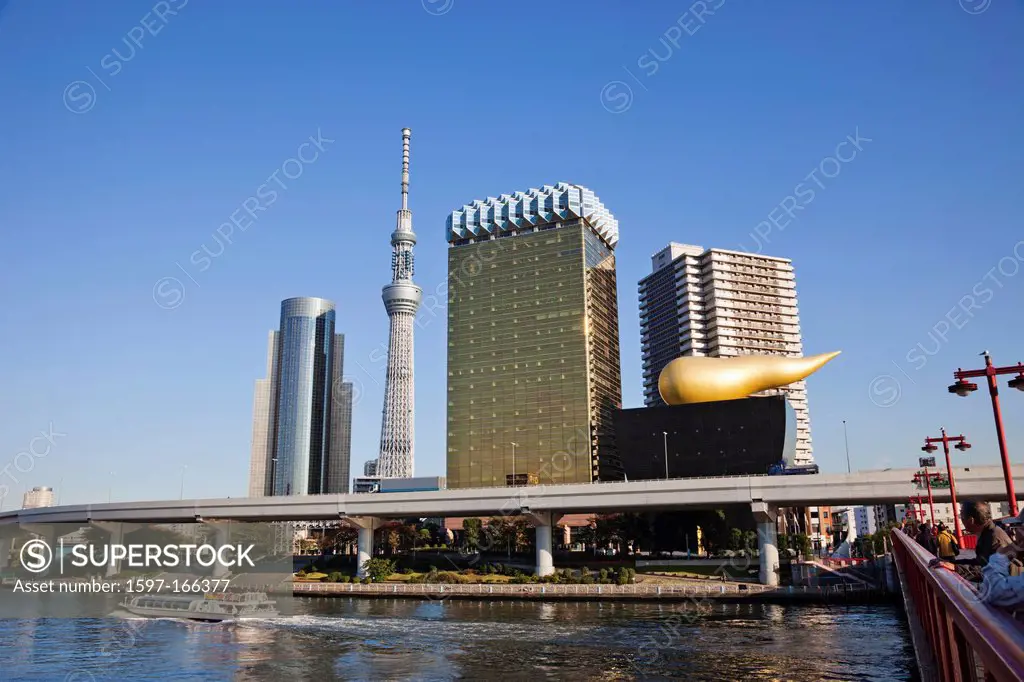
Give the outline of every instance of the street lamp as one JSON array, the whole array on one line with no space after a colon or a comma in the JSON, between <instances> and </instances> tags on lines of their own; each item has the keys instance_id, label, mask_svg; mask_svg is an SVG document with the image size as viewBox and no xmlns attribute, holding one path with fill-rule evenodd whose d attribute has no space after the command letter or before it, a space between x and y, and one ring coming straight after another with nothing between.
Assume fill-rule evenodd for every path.
<instances>
[{"instance_id":1,"label":"street lamp","mask_svg":"<svg viewBox=\"0 0 1024 682\"><path fill-rule=\"evenodd\" d=\"M1018 374L1009 383L1009 387L1024 391L1024 364L1018 362L1017 366L995 367L988 352L984 351L980 354L985 357L985 368L977 370L964 370L960 367L954 374L956 382L947 388L950 393L965 397L978 388L977 384L966 380L970 378L985 377L987 381L991 399L1009 507L1011 516L1016 516L1018 511L1011 469L1004 432L998 395L996 376L1007 374Z\"/></svg>"},{"instance_id":2,"label":"street lamp","mask_svg":"<svg viewBox=\"0 0 1024 682\"><path fill-rule=\"evenodd\" d=\"M957 541L962 544L962 534L955 488L955 482L951 464L949 444L954 443L955 449L964 452L971 447L963 435L952 437L948 436L944 428L941 428L941 437L925 437L925 444L921 449L926 452L931 453L937 450L935 443L942 443L946 460L948 481L950 485L951 501Z\"/></svg>"},{"instance_id":3,"label":"street lamp","mask_svg":"<svg viewBox=\"0 0 1024 682\"><path fill-rule=\"evenodd\" d=\"M517 443L511 441L512 451L512 487L516 486L516 471L515 454L515 450Z\"/></svg>"},{"instance_id":4,"label":"street lamp","mask_svg":"<svg viewBox=\"0 0 1024 682\"><path fill-rule=\"evenodd\" d=\"M844 428L844 439L845 443L846 455L848 466L848 473L852 473L852 470L850 462L849 449L848 437L847 428L847 424L846 420L842 420Z\"/></svg>"},{"instance_id":5,"label":"street lamp","mask_svg":"<svg viewBox=\"0 0 1024 682\"><path fill-rule=\"evenodd\" d=\"M664 449L665 471L665 479L667 480L669 477L668 459L667 436L667 431L663 431Z\"/></svg>"},{"instance_id":6,"label":"street lamp","mask_svg":"<svg viewBox=\"0 0 1024 682\"><path fill-rule=\"evenodd\" d=\"M183 496L184 482L185 472L188 468L186 463L186 465L182 465L181 469L181 473L180 494L179 499L183 501Z\"/></svg>"}]
</instances>

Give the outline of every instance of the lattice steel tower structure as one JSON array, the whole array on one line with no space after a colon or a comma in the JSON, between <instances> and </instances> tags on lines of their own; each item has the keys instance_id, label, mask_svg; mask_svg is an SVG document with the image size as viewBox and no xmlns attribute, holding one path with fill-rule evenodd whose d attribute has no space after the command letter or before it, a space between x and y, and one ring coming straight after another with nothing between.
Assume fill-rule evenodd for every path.
<instances>
[{"instance_id":1,"label":"lattice steel tower structure","mask_svg":"<svg viewBox=\"0 0 1024 682\"><path fill-rule=\"evenodd\" d=\"M401 207L397 213L397 226L391 236L392 252L392 282L383 288L382 298L390 319L390 333L382 423L377 475L382 478L397 478L412 477L414 464L414 369L413 330L414 318L422 299L422 290L413 283L414 265L413 248L417 240L412 225L412 214L408 207L410 129L402 128L403 156L401 190Z\"/></svg>"}]
</instances>

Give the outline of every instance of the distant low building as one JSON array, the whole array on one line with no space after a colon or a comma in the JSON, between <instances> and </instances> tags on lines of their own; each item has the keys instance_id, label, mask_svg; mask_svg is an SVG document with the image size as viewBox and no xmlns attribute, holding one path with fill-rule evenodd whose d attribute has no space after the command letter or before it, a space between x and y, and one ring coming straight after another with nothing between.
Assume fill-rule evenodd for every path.
<instances>
[{"instance_id":1,"label":"distant low building","mask_svg":"<svg viewBox=\"0 0 1024 682\"><path fill-rule=\"evenodd\" d=\"M54 495L52 487L36 486L24 493L22 509L28 509L48 507L54 506Z\"/></svg>"},{"instance_id":2,"label":"distant low building","mask_svg":"<svg viewBox=\"0 0 1024 682\"><path fill-rule=\"evenodd\" d=\"M860 506L853 508L857 534L858 537L864 537L874 534L878 529L875 519L875 512L873 507Z\"/></svg>"},{"instance_id":3,"label":"distant low building","mask_svg":"<svg viewBox=\"0 0 1024 682\"><path fill-rule=\"evenodd\" d=\"M364 477L358 477L353 480L352 493L371 493L379 491L380 482L380 478L373 476L366 476Z\"/></svg>"}]
</instances>

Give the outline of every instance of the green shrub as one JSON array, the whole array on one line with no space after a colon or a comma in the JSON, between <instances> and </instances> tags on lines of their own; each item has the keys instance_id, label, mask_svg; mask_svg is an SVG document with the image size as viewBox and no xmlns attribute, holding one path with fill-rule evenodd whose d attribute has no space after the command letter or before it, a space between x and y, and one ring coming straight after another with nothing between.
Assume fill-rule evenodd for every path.
<instances>
[{"instance_id":1,"label":"green shrub","mask_svg":"<svg viewBox=\"0 0 1024 682\"><path fill-rule=\"evenodd\" d=\"M606 584L610 582L608 569L603 568L599 570L598 579L598 583Z\"/></svg>"},{"instance_id":2,"label":"green shrub","mask_svg":"<svg viewBox=\"0 0 1024 682\"><path fill-rule=\"evenodd\" d=\"M405 575L412 575L414 572L412 568L406 567L401 570L401 573Z\"/></svg>"},{"instance_id":3,"label":"green shrub","mask_svg":"<svg viewBox=\"0 0 1024 682\"><path fill-rule=\"evenodd\" d=\"M433 582L448 584L467 584L473 581L472 579L453 571L445 571L441 572L438 572Z\"/></svg>"},{"instance_id":4,"label":"green shrub","mask_svg":"<svg viewBox=\"0 0 1024 682\"><path fill-rule=\"evenodd\" d=\"M341 582L343 574L339 572L330 572L321 582Z\"/></svg>"},{"instance_id":5,"label":"green shrub","mask_svg":"<svg viewBox=\"0 0 1024 682\"><path fill-rule=\"evenodd\" d=\"M363 563L362 569L367 577L365 581L382 582L386 580L395 570L395 562L384 558L372 558Z\"/></svg>"},{"instance_id":6,"label":"green shrub","mask_svg":"<svg viewBox=\"0 0 1024 682\"><path fill-rule=\"evenodd\" d=\"M525 575L520 572L520 574L512 577L509 583L516 584L526 584L534 582L533 577Z\"/></svg>"}]
</instances>

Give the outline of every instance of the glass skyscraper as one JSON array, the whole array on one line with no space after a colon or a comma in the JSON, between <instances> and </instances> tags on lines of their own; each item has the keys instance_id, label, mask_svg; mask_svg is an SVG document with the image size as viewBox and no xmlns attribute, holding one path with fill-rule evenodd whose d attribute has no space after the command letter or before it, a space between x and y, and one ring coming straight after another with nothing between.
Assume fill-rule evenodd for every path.
<instances>
[{"instance_id":1,"label":"glass skyscraper","mask_svg":"<svg viewBox=\"0 0 1024 682\"><path fill-rule=\"evenodd\" d=\"M249 496L318 494L348 491L351 430L352 385L342 381L344 336L335 332L335 312L333 302L318 298L293 298L282 301L279 331L270 333L266 379L256 381Z\"/></svg>"},{"instance_id":2,"label":"glass skyscraper","mask_svg":"<svg viewBox=\"0 0 1024 682\"><path fill-rule=\"evenodd\" d=\"M623 478L614 433L613 414L621 405L620 368L614 247L618 236L618 224L590 189L563 183L472 203L452 213L447 224L449 247L448 333L447 482L449 488L585 482Z\"/></svg>"}]
</instances>

